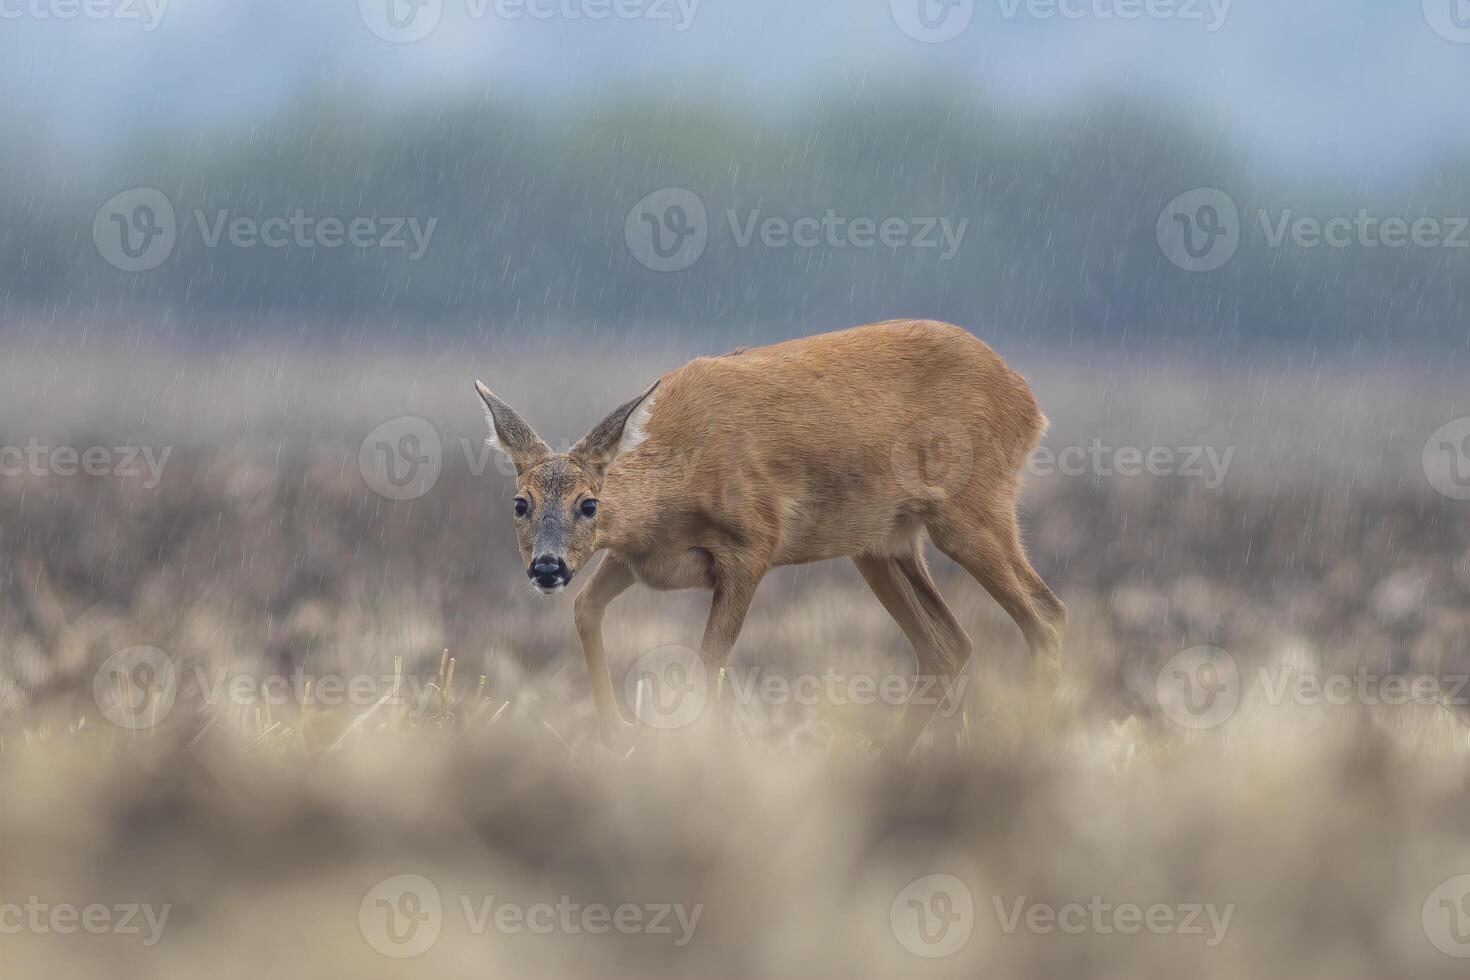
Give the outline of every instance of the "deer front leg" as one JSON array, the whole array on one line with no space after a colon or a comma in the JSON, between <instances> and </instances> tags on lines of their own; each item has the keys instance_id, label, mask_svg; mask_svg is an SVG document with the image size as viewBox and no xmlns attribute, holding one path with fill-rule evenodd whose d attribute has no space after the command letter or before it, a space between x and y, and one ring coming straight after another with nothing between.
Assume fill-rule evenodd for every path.
<instances>
[{"instance_id":1,"label":"deer front leg","mask_svg":"<svg viewBox=\"0 0 1470 980\"><path fill-rule=\"evenodd\" d=\"M574 618L585 658L602 740L609 748L619 751L624 748L633 728L623 718L617 704L602 641L601 624L607 605L634 583L634 575L626 564L607 552L574 601Z\"/></svg>"},{"instance_id":2,"label":"deer front leg","mask_svg":"<svg viewBox=\"0 0 1470 980\"><path fill-rule=\"evenodd\" d=\"M705 670L711 701L721 696L721 673L726 665L764 571L761 567L739 565L720 568L700 651L701 662Z\"/></svg>"}]
</instances>

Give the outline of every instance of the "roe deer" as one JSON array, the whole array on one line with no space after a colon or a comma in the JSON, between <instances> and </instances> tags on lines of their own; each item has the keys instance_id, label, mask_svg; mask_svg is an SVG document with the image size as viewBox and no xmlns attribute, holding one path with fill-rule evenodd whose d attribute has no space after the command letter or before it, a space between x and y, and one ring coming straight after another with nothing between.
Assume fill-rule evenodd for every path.
<instances>
[{"instance_id":1,"label":"roe deer","mask_svg":"<svg viewBox=\"0 0 1470 980\"><path fill-rule=\"evenodd\" d=\"M924 559L923 534L978 581L1020 627L1031 654L1030 718L1043 711L1058 683L1065 608L1028 562L1019 536L1017 506L1024 463L1047 426L1028 385L989 346L956 326L931 321L890 321L692 361L666 375L605 418L566 454L554 453L519 416L479 381L494 446L508 455L516 471L515 522L518 544L536 591L557 593L598 550L607 552L574 601L575 615L604 742L621 745L628 728L616 704L599 628L607 605L635 582L660 590L702 588L714 593L699 655L711 679L725 666L759 581L772 568L841 557L850 559L913 646L920 676L952 681L969 661L972 643L936 588ZM886 750L906 757L939 705L917 705L912 694Z\"/></svg>"}]
</instances>

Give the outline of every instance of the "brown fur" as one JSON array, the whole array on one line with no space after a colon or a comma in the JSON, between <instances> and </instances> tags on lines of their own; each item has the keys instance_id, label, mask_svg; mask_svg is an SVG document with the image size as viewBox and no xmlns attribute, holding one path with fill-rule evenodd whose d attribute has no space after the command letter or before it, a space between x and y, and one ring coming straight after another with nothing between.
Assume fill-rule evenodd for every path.
<instances>
[{"instance_id":1,"label":"brown fur","mask_svg":"<svg viewBox=\"0 0 1470 980\"><path fill-rule=\"evenodd\" d=\"M1019 625L1033 654L1033 694L1044 701L1056 686L1065 609L1028 563L1021 544L1016 509L1025 460L1047 425L1027 384L987 345L955 326L929 321L891 321L693 361L663 376L653 389L644 442L619 455L618 442L650 391L618 409L567 456L553 456L527 427L507 451L517 459L519 492L569 508L589 496L599 500L598 517L572 529L564 558L574 570L600 549L608 552L577 598L575 612L606 737L622 727L601 647L600 622L608 602L636 581L656 589L707 588L714 596L700 655L711 673L725 665L758 582L770 568L848 556L913 645L921 675L955 676L969 659L972 644L935 587L925 564L922 533L976 578ZM937 709L908 706L892 749L905 755ZM499 430L505 406L487 396ZM533 558L523 533L522 557ZM517 416L502 428L523 427Z\"/></svg>"}]
</instances>

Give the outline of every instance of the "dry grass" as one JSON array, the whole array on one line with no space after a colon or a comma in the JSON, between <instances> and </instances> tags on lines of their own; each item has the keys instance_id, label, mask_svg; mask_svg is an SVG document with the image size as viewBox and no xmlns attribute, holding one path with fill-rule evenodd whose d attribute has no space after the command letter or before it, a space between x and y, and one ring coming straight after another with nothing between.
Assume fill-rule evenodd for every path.
<instances>
[{"instance_id":1,"label":"dry grass","mask_svg":"<svg viewBox=\"0 0 1470 980\"><path fill-rule=\"evenodd\" d=\"M272 350L164 359L149 353L17 353L0 370L8 395L4 442L173 448L162 482L48 475L0 479L0 928L6 902L171 904L160 941L29 928L0 935L3 976L316 977L560 975L865 976L1463 976L1425 932L1425 904L1437 884L1470 871L1466 708L1450 702L1311 704L1271 696L1271 686L1301 675L1425 675L1450 684L1470 667L1470 510L1430 493L1416 471L1423 438L1458 412L1452 383L1392 374L1189 372L1157 365L1024 363L1054 420L1053 446L1102 438L1116 445L1239 446L1227 483L1213 490L1192 479L1043 478L1029 496L1027 536L1038 566L1072 608L1056 751L1039 754L1018 745L1013 692L1024 658L1013 626L951 566L939 565L941 585L978 644L961 711L934 729L912 767L878 765L869 749L894 723L886 705L727 703L728 723L648 736L626 760L599 749L567 604L531 597L510 541L504 478L473 475L457 440L479 441L470 377L480 373L528 407L546 378L575 395L526 410L553 442L573 438L605 407L681 354L675 349L569 355L552 341L540 352L367 352L302 357ZM764 585L734 661L740 676L906 675L903 638L846 566L785 570ZM699 907L690 942L676 947L677 934L481 929L459 906L494 895L497 903ZM372 494L357 469L358 446L375 424L404 413L433 419L447 446L443 476L425 498L396 504ZM1189 932L1005 931L995 906L1085 904L1232 908L1221 942ZM1155 682L1172 655L1207 643L1230 651L1242 677L1240 708L1222 725L1195 733L1173 723ZM973 935L951 958L923 959L906 950L890 916L908 883L936 872L960 879L974 900ZM180 684L159 724L128 732L104 718L92 680L109 657L140 644L166 651ZM606 636L619 681L649 649L697 642L701 597L632 592L612 609ZM391 959L374 949L377 883L405 873L430 879L444 902L437 941L417 959ZM312 678L272 705L254 700L267 676ZM366 677L364 691L340 705L323 681ZM241 697L210 693L230 677L244 678Z\"/></svg>"}]
</instances>

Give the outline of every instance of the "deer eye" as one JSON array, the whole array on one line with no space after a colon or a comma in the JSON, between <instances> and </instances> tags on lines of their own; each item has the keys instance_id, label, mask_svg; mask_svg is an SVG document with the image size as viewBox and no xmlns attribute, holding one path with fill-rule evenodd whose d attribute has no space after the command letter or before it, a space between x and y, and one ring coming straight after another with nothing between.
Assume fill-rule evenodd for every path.
<instances>
[{"instance_id":1,"label":"deer eye","mask_svg":"<svg viewBox=\"0 0 1470 980\"><path fill-rule=\"evenodd\" d=\"M514 511L517 518L521 518L525 517L529 510L529 503L525 498L519 497L514 498Z\"/></svg>"},{"instance_id":2,"label":"deer eye","mask_svg":"<svg viewBox=\"0 0 1470 980\"><path fill-rule=\"evenodd\" d=\"M580 510L582 515L589 518L596 517L598 501L594 499L585 499L580 506Z\"/></svg>"}]
</instances>

